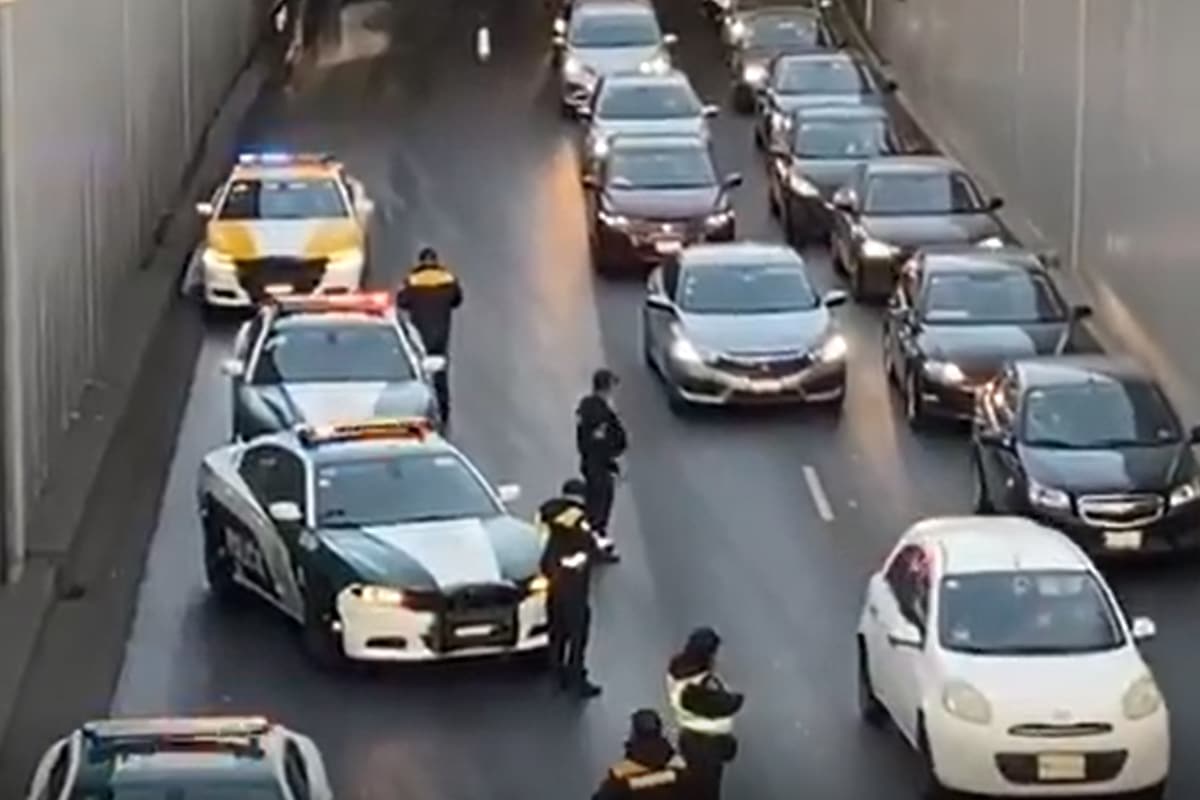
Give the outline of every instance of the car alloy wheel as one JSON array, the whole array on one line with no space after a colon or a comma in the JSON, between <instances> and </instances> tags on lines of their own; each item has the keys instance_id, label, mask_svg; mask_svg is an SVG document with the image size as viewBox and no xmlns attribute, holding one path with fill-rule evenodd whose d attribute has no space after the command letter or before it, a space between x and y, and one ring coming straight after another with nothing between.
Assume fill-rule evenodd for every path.
<instances>
[{"instance_id":1,"label":"car alloy wheel","mask_svg":"<svg viewBox=\"0 0 1200 800\"><path fill-rule=\"evenodd\" d=\"M304 620L302 634L302 639L305 651L318 668L331 671L341 668L346 660L339 635L330 627L330 619L320 611L316 601L306 590L303 595L304 601Z\"/></svg>"},{"instance_id":2,"label":"car alloy wheel","mask_svg":"<svg viewBox=\"0 0 1200 800\"><path fill-rule=\"evenodd\" d=\"M866 646L861 637L859 637L857 650L858 654L857 675L857 701L860 719L872 727L881 727L886 722L887 714L886 710L875 694L869 671L869 663Z\"/></svg>"}]
</instances>

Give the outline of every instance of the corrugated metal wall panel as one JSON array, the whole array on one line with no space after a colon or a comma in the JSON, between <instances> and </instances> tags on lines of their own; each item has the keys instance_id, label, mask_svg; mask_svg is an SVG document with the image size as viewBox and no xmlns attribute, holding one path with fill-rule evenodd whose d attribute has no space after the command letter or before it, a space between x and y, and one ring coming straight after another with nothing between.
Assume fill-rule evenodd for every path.
<instances>
[{"instance_id":1,"label":"corrugated metal wall panel","mask_svg":"<svg viewBox=\"0 0 1200 800\"><path fill-rule=\"evenodd\" d=\"M1071 258L1080 278L1091 289L1104 321L1132 348L1158 369L1191 413L1200 414L1200 361L1191 356L1192 321L1200 291L1200 240L1192 232L1200 207L1195 177L1200 168L1200 85L1195 80L1195 32L1200 30L1200 4L1192 0L877 0L872 36L896 67L902 86L921 114L981 178L1000 189L1047 240Z\"/></svg>"},{"instance_id":2,"label":"corrugated metal wall panel","mask_svg":"<svg viewBox=\"0 0 1200 800\"><path fill-rule=\"evenodd\" d=\"M96 368L111 319L115 291L148 254L156 226L177 199L182 173L206 123L237 75L259 30L264 0L19 0L0 8L0 22L12 47L5 60L13 76L6 109L5 167L10 171L12 194L0 200L11 204L3 261L19 303L20 352L4 380L20 423L13 432L21 451L9 467L20 465L17 494L30 499L46 476L53 450L69 422L83 384ZM24 524L22 509L9 508L9 523Z\"/></svg>"}]
</instances>

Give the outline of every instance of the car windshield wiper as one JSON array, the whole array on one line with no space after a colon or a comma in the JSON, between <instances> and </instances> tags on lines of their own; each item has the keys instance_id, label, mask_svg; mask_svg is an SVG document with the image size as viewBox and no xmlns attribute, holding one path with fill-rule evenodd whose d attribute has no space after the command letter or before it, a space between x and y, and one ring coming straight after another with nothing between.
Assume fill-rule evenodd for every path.
<instances>
[{"instance_id":1,"label":"car windshield wiper","mask_svg":"<svg viewBox=\"0 0 1200 800\"><path fill-rule=\"evenodd\" d=\"M1013 655L1063 655L1080 654L1104 651L1118 646L1117 642L1110 641L1088 645L1018 645L1003 647L982 647L972 648L968 652L977 653L983 655L1004 656Z\"/></svg>"},{"instance_id":2,"label":"car windshield wiper","mask_svg":"<svg viewBox=\"0 0 1200 800\"><path fill-rule=\"evenodd\" d=\"M1090 449L1095 445L1072 442L1065 440L1049 438L1041 438L1039 439L1026 439L1022 443L1030 447L1034 447L1058 449Z\"/></svg>"},{"instance_id":3,"label":"car windshield wiper","mask_svg":"<svg viewBox=\"0 0 1200 800\"><path fill-rule=\"evenodd\" d=\"M1145 440L1123 438L1125 439L1115 438L1098 440L1088 445L1098 449L1109 448L1132 447L1156 447L1169 445L1178 443L1178 437L1167 440L1153 440L1149 441Z\"/></svg>"}]
</instances>

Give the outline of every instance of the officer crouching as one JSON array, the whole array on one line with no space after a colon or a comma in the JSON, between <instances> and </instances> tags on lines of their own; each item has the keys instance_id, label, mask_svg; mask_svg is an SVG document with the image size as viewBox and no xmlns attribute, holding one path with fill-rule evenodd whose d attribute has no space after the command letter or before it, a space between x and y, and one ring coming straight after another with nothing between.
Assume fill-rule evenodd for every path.
<instances>
[{"instance_id":1,"label":"officer crouching","mask_svg":"<svg viewBox=\"0 0 1200 800\"><path fill-rule=\"evenodd\" d=\"M641 709L632 714L630 735L625 745L625 757L611 766L601 786L593 796L593 800L690 800L691 795L686 791L684 776L685 763L676 753L669 741L664 737L662 721L657 712L651 709Z\"/></svg>"},{"instance_id":2,"label":"officer crouching","mask_svg":"<svg viewBox=\"0 0 1200 800\"><path fill-rule=\"evenodd\" d=\"M672 659L668 668L667 683L669 697L679 731L679 749L688 766L689 782L689 800L719 800L724 768L737 755L738 743L733 733L735 716L743 706L744 696L728 689L715 671L715 658L720 645L720 638L712 628L699 628L690 635L683 650Z\"/></svg>"}]
</instances>

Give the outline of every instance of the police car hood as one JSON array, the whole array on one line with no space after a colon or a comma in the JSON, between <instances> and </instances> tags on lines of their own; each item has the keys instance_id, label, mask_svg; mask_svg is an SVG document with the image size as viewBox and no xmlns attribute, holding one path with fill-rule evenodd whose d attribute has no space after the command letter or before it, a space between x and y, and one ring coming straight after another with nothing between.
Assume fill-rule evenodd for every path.
<instances>
[{"instance_id":1,"label":"police car hood","mask_svg":"<svg viewBox=\"0 0 1200 800\"><path fill-rule=\"evenodd\" d=\"M283 220L215 221L208 224L207 242L210 247L234 259L254 259L276 256L310 258L328 257L349 250L361 250L363 245L362 231L354 220L348 218Z\"/></svg>"},{"instance_id":2,"label":"police car hood","mask_svg":"<svg viewBox=\"0 0 1200 800\"><path fill-rule=\"evenodd\" d=\"M540 535L531 525L513 517L503 515L485 519L471 518L429 522L333 528L322 530L322 537L328 547L346 563L361 581L419 591L445 591L468 585L524 582L536 575L541 552Z\"/></svg>"},{"instance_id":3,"label":"police car hood","mask_svg":"<svg viewBox=\"0 0 1200 800\"><path fill-rule=\"evenodd\" d=\"M415 379L399 382L288 383L254 388L264 416L278 421L280 427L289 427L302 423L322 425L386 418L411 417L427 417L432 400L430 389L422 382Z\"/></svg>"}]
</instances>

